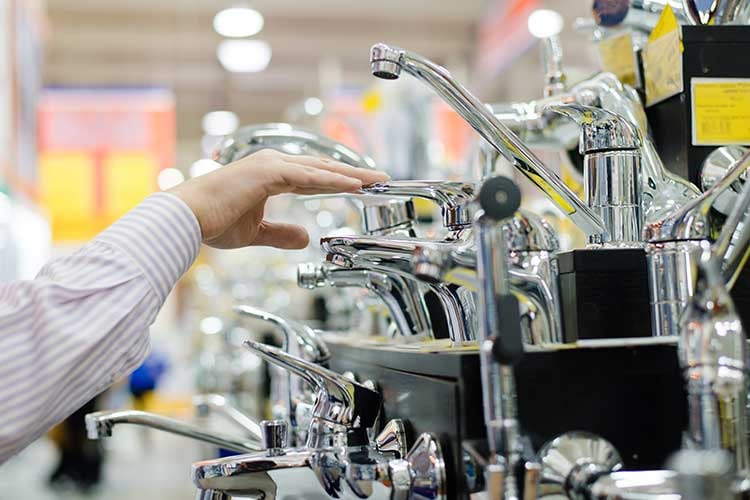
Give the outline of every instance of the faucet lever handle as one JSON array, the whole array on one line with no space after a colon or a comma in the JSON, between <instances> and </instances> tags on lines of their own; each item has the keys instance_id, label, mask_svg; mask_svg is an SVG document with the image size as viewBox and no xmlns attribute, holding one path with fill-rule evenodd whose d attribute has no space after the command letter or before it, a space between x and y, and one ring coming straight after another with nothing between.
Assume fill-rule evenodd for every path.
<instances>
[{"instance_id":1,"label":"faucet lever handle","mask_svg":"<svg viewBox=\"0 0 750 500\"><path fill-rule=\"evenodd\" d=\"M379 412L380 406L380 396L377 392L342 375L318 365L289 354L279 349L251 340L245 340L244 345L270 363L274 364L300 377L316 389L317 396L313 411L313 417L344 426L350 429L362 429L372 427Z\"/></svg>"},{"instance_id":2,"label":"faucet lever handle","mask_svg":"<svg viewBox=\"0 0 750 500\"><path fill-rule=\"evenodd\" d=\"M579 139L579 151L584 154L600 151L625 150L639 149L641 143L638 131L633 125L621 116L601 108L574 103L543 106L543 110L567 117L580 126L581 132Z\"/></svg>"}]
</instances>

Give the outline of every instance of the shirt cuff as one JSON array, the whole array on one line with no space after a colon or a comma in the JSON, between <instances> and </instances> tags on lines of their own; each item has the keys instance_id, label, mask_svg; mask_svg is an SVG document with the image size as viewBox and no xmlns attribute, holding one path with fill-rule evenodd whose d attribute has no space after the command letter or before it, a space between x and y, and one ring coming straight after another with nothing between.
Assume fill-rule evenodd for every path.
<instances>
[{"instance_id":1,"label":"shirt cuff","mask_svg":"<svg viewBox=\"0 0 750 500\"><path fill-rule=\"evenodd\" d=\"M177 196L164 192L151 195L95 238L95 241L102 242L125 253L136 263L150 283L160 299L164 301L176 282L190 267L198 255L202 238L199 223L190 208Z\"/></svg>"}]
</instances>

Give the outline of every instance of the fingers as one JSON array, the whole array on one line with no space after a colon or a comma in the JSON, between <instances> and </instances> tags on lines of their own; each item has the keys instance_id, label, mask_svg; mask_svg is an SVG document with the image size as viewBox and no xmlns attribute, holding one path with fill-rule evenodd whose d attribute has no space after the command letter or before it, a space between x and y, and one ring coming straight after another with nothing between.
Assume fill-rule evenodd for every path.
<instances>
[{"instance_id":1,"label":"fingers","mask_svg":"<svg viewBox=\"0 0 750 500\"><path fill-rule=\"evenodd\" d=\"M258 233L252 245L269 246L284 249L301 249L306 247L309 243L309 236L307 232L303 227L294 224L278 223L263 221L259 227Z\"/></svg>"},{"instance_id":2,"label":"fingers","mask_svg":"<svg viewBox=\"0 0 750 500\"><path fill-rule=\"evenodd\" d=\"M317 169L332 172L359 179L364 185L390 180L390 176L384 172L370 169L354 167L331 159L321 158L305 155L292 155L282 154L282 158L289 163L300 164Z\"/></svg>"},{"instance_id":3,"label":"fingers","mask_svg":"<svg viewBox=\"0 0 750 500\"><path fill-rule=\"evenodd\" d=\"M299 192L303 190L308 194L344 192L351 192L360 189L363 182L357 178L351 177L337 173L292 163L284 163L278 167L273 176L273 180L266 187L268 196L290 192Z\"/></svg>"}]
</instances>

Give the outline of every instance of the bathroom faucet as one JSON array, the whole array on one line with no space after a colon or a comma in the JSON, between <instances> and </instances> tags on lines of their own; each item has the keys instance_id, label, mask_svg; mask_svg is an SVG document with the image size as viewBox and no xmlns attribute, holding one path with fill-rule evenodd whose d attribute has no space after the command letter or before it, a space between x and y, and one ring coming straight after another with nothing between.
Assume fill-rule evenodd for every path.
<instances>
[{"instance_id":1,"label":"bathroom faucet","mask_svg":"<svg viewBox=\"0 0 750 500\"><path fill-rule=\"evenodd\" d=\"M605 231L604 223L598 215L581 201L562 181L558 176L541 162L515 134L498 120L488 108L453 78L447 70L418 55L402 49L380 43L372 46L370 59L372 72L374 76L386 79L396 79L405 71L430 86L468 122L478 133L516 168L538 187L587 235L603 235Z\"/></svg>"},{"instance_id":2,"label":"bathroom faucet","mask_svg":"<svg viewBox=\"0 0 750 500\"><path fill-rule=\"evenodd\" d=\"M298 286L307 289L326 287L344 288L351 287L367 289L377 295L384 303L400 335L407 339L424 338L431 336L431 328L430 319L421 301L421 296L413 293L404 278L393 273L387 274L365 269L350 269L324 264L303 263L298 266L297 273Z\"/></svg>"},{"instance_id":3,"label":"bathroom faucet","mask_svg":"<svg viewBox=\"0 0 750 500\"><path fill-rule=\"evenodd\" d=\"M201 394L193 397L192 400L193 405L200 416L206 416L213 412L221 414L251 435L260 437L261 430L259 425L242 411L228 402L224 396L217 394Z\"/></svg>"},{"instance_id":4,"label":"bathroom faucet","mask_svg":"<svg viewBox=\"0 0 750 500\"><path fill-rule=\"evenodd\" d=\"M235 437L222 433L206 431L198 427L170 418L146 412L133 410L116 410L112 411L103 411L87 414L85 418L87 433L89 439L95 440L112 435L113 429L116 425L129 424L153 428L170 433L179 435L218 446L230 450L241 452L256 451L261 450L260 435L249 432L247 437L243 438Z\"/></svg>"},{"instance_id":5,"label":"bathroom faucet","mask_svg":"<svg viewBox=\"0 0 750 500\"><path fill-rule=\"evenodd\" d=\"M299 475L305 471L317 480L325 493L335 499L347 494L360 498L387 499L424 499L447 500L445 467L439 442L429 434L422 434L404 457L402 426L389 423L373 443L369 442L365 430L374 424L380 408L380 397L378 393L339 374L271 347L248 340L246 346L269 362L294 372L315 388L316 397L307 442L303 448L287 448L283 438L286 421L268 422L263 432L267 452L199 462L193 465L191 476L200 493L198 498L229 498L233 495L259 495L263 498L293 497L306 498L317 494L309 489L311 483Z\"/></svg>"},{"instance_id":6,"label":"bathroom faucet","mask_svg":"<svg viewBox=\"0 0 750 500\"><path fill-rule=\"evenodd\" d=\"M680 333L679 320L690 298L694 292L695 275L701 244L712 237L711 222L709 218L711 207L724 191L730 188L735 181L745 173L750 163L750 151L734 162L725 176L699 197L688 203L660 221L647 224L645 229L647 260L652 318L652 331L655 336L676 335ZM746 216L748 199L742 200L745 191L733 208L734 216L730 215L720 234L722 266L730 268L728 282L733 282L747 247L747 239L742 237L745 225L740 223ZM743 245L737 245L738 238L744 239Z\"/></svg>"},{"instance_id":7,"label":"bathroom faucet","mask_svg":"<svg viewBox=\"0 0 750 500\"><path fill-rule=\"evenodd\" d=\"M280 328L282 332L282 349L289 354L294 355L318 365L326 365L330 357L330 352L324 342L313 329L302 323L287 319L257 308L245 305L241 305L234 308L235 312L241 316L266 321ZM275 419L287 420L291 425L294 441L303 440L312 402L312 396L307 387L299 377L294 376L287 370L276 370L272 377L271 397L273 402L272 412Z\"/></svg>"}]
</instances>

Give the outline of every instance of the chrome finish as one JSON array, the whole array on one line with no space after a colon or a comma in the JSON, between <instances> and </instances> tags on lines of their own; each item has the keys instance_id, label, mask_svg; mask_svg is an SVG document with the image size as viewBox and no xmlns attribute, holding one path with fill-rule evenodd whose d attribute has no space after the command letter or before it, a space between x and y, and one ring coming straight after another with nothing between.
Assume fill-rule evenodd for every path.
<instances>
[{"instance_id":1,"label":"chrome finish","mask_svg":"<svg viewBox=\"0 0 750 500\"><path fill-rule=\"evenodd\" d=\"M625 1L602 3L604 2L594 2L593 18L598 25L605 27L615 27L630 28L648 33L650 33L656 25L665 6L669 4L680 24L689 24L689 20L684 12L682 0L631 0ZM597 6L604 10L597 10Z\"/></svg>"},{"instance_id":2,"label":"chrome finish","mask_svg":"<svg viewBox=\"0 0 750 500\"><path fill-rule=\"evenodd\" d=\"M400 276L415 283L417 279L412 270L411 259L418 244L453 245L458 243L453 243L412 239L380 238L364 236L321 237L321 247L326 253L326 259L337 266L353 268L365 268ZM474 326L470 321L471 314L466 309L466 304L453 288L444 283L427 283L430 289L435 292L446 314L450 337L457 346L475 340Z\"/></svg>"},{"instance_id":3,"label":"chrome finish","mask_svg":"<svg viewBox=\"0 0 750 500\"><path fill-rule=\"evenodd\" d=\"M570 190L555 173L543 164L509 128L504 125L492 114L488 108L453 78L447 70L416 54L380 43L372 46L370 59L373 75L381 78L390 79L398 78L402 70L421 80L430 86L464 118L476 131L517 169L539 188L588 235L603 234L604 230L603 221Z\"/></svg>"},{"instance_id":4,"label":"chrome finish","mask_svg":"<svg viewBox=\"0 0 750 500\"><path fill-rule=\"evenodd\" d=\"M586 500L680 500L677 478L676 472L665 470L648 470L646 471L626 471L614 472L598 479L590 486L590 493Z\"/></svg>"},{"instance_id":5,"label":"chrome finish","mask_svg":"<svg viewBox=\"0 0 750 500\"><path fill-rule=\"evenodd\" d=\"M447 500L446 473L442 450L439 441L431 434L423 433L418 438L406 456L406 462L410 464L412 478L411 487L411 494L407 498L415 500Z\"/></svg>"},{"instance_id":6,"label":"chrome finish","mask_svg":"<svg viewBox=\"0 0 750 500\"><path fill-rule=\"evenodd\" d=\"M335 372L272 347L248 339L244 345L267 361L295 374L315 389L315 401L312 411L312 418L308 435L307 447L313 449L323 448L327 445L340 446L345 444L347 430L363 430L372 426L379 411L380 398L378 393Z\"/></svg>"},{"instance_id":7,"label":"chrome finish","mask_svg":"<svg viewBox=\"0 0 750 500\"><path fill-rule=\"evenodd\" d=\"M686 434L689 448L708 450L724 449L732 453L737 470L747 475L750 470L750 453L748 449L746 412L748 372L747 357L747 338L726 287L719 258L712 254L711 247L707 242L702 242L694 293L681 320L681 334L678 346L679 356L687 386L689 419Z\"/></svg>"},{"instance_id":8,"label":"chrome finish","mask_svg":"<svg viewBox=\"0 0 750 500\"><path fill-rule=\"evenodd\" d=\"M641 166L639 149L641 145L637 129L629 122L618 115L602 109L578 104L566 104L547 107L548 111L563 115L577 123L581 129L579 149L584 156L584 172L585 198L587 203L604 221L606 232L599 240L590 243L602 243L609 246L641 246L643 219L640 176Z\"/></svg>"},{"instance_id":9,"label":"chrome finish","mask_svg":"<svg viewBox=\"0 0 750 500\"><path fill-rule=\"evenodd\" d=\"M667 467L677 473L676 481L681 500L726 500L734 498L733 486L735 482L734 468L731 454L723 450L690 450L684 449L671 456Z\"/></svg>"},{"instance_id":10,"label":"chrome finish","mask_svg":"<svg viewBox=\"0 0 750 500\"><path fill-rule=\"evenodd\" d=\"M701 190L706 191L727 175L728 170L750 150L742 146L722 146L717 148L709 154L703 162L700 173L700 178ZM713 208L726 216L730 213L745 182L747 177L747 172L742 173L737 181L731 184L730 188L723 191L718 195L713 204Z\"/></svg>"},{"instance_id":11,"label":"chrome finish","mask_svg":"<svg viewBox=\"0 0 750 500\"><path fill-rule=\"evenodd\" d=\"M403 421L399 419L392 419L387 423L383 429L374 440L375 450L382 453L391 453L395 454L396 458L404 458L408 450L405 427Z\"/></svg>"},{"instance_id":12,"label":"chrome finish","mask_svg":"<svg viewBox=\"0 0 750 500\"><path fill-rule=\"evenodd\" d=\"M288 422L285 420L263 420L260 424L263 447L269 456L271 456L284 453L284 449L288 446Z\"/></svg>"},{"instance_id":13,"label":"chrome finish","mask_svg":"<svg viewBox=\"0 0 750 500\"><path fill-rule=\"evenodd\" d=\"M215 412L224 416L242 428L257 440L261 440L261 430L259 425L252 419L239 409L229 403L225 397L218 394L203 394L192 397L192 403L199 415L206 416L211 412Z\"/></svg>"},{"instance_id":14,"label":"chrome finish","mask_svg":"<svg viewBox=\"0 0 750 500\"><path fill-rule=\"evenodd\" d=\"M641 141L641 194L643 214L646 223L659 221L701 193L692 184L667 170L657 152L653 140L649 137L648 122L638 93L632 88L623 84L611 73L601 73L576 85L568 92L535 101L496 105L492 106L493 112L502 123L516 132L530 145L563 150L571 149L578 137L578 129L567 119L544 111L547 107L575 103L587 106L595 106L618 115L637 127Z\"/></svg>"},{"instance_id":15,"label":"chrome finish","mask_svg":"<svg viewBox=\"0 0 750 500\"><path fill-rule=\"evenodd\" d=\"M413 233L413 226L416 218L413 200L396 200L375 198L369 202L359 201L352 196L351 200L360 205L360 210L362 214L363 224L363 229L366 234L375 235L390 234L396 231L404 231L408 233Z\"/></svg>"},{"instance_id":16,"label":"chrome finish","mask_svg":"<svg viewBox=\"0 0 750 500\"><path fill-rule=\"evenodd\" d=\"M734 1L728 2L725 0L717 0L709 2L699 2L696 0L682 0L683 11L691 24L696 25L706 25L713 24L713 22L717 16L719 5L729 3L740 3Z\"/></svg>"},{"instance_id":17,"label":"chrome finish","mask_svg":"<svg viewBox=\"0 0 750 500\"><path fill-rule=\"evenodd\" d=\"M392 273L388 274L366 269L350 269L327 265L318 265L310 263L303 263L298 266L297 277L298 285L302 288L313 289L327 286L344 288L349 287L364 288L372 292L380 298L386 306L400 334L405 337L417 336L422 337L431 337L431 326L426 304L420 291L418 285Z\"/></svg>"},{"instance_id":18,"label":"chrome finish","mask_svg":"<svg viewBox=\"0 0 750 500\"><path fill-rule=\"evenodd\" d=\"M565 91L566 87L566 76L563 67L563 56L561 40L557 34L543 39L540 42L542 64L544 69L545 77L545 83L543 93L545 97L556 95Z\"/></svg>"},{"instance_id":19,"label":"chrome finish","mask_svg":"<svg viewBox=\"0 0 750 500\"><path fill-rule=\"evenodd\" d=\"M156 429L212 444L223 448L243 452L261 450L260 440L253 436L242 438L235 437L221 433L208 432L189 424L170 418L146 412L131 410L116 410L92 413L85 416L85 420L88 438L93 440L97 440L103 437L111 437L114 426L124 424L137 425Z\"/></svg>"},{"instance_id":20,"label":"chrome finish","mask_svg":"<svg viewBox=\"0 0 750 500\"><path fill-rule=\"evenodd\" d=\"M364 194L370 194L397 197L414 197L426 199L434 202L440 206L443 219L443 226L451 230L460 230L471 225L473 220L471 203L475 195L475 188L474 184L469 183L442 181L390 181L386 183L378 183L363 187L360 192Z\"/></svg>"},{"instance_id":21,"label":"chrome finish","mask_svg":"<svg viewBox=\"0 0 750 500\"><path fill-rule=\"evenodd\" d=\"M747 259L750 248L750 184L746 184L740 194L738 199L723 226L718 238L713 245L713 249L717 257L722 263L722 270L728 289L732 288Z\"/></svg>"},{"instance_id":22,"label":"chrome finish","mask_svg":"<svg viewBox=\"0 0 750 500\"><path fill-rule=\"evenodd\" d=\"M271 148L290 154L318 154L356 167L372 169L376 167L374 160L313 131L284 123L267 123L239 128L241 129L223 139L213 154L213 159L224 165L236 161L262 149Z\"/></svg>"},{"instance_id":23,"label":"chrome finish","mask_svg":"<svg viewBox=\"0 0 750 500\"><path fill-rule=\"evenodd\" d=\"M750 151L738 160L723 179L717 182L699 197L680 208L673 214L660 222L647 225L646 232L649 243L646 248L652 318L652 332L654 336L679 335L679 322L686 305L694 292L699 255L695 253L710 237L709 213L712 205L722 191L728 189L750 164ZM730 224L719 235L722 257L731 269L729 273L734 277L742 262L747 251L748 239L744 226L740 223L746 216L749 199L745 198L742 204L736 204L729 218Z\"/></svg>"},{"instance_id":24,"label":"chrome finish","mask_svg":"<svg viewBox=\"0 0 750 500\"><path fill-rule=\"evenodd\" d=\"M326 345L310 327L301 323L287 319L260 309L245 305L235 306L234 311L241 316L266 321L279 327L283 334L282 349L288 353L316 364L326 364L330 358L330 353ZM307 425L306 420L300 421L298 417L305 413L300 407L311 404L311 395L308 389L299 378L294 377L287 371L283 371L273 378L271 394L274 402L273 415L275 419L285 419L289 421L294 433L302 432Z\"/></svg>"},{"instance_id":25,"label":"chrome finish","mask_svg":"<svg viewBox=\"0 0 750 500\"><path fill-rule=\"evenodd\" d=\"M539 498L561 496L575 500L589 500L587 495L589 486L599 477L618 470L622 467L622 459L613 445L608 441L592 433L578 431L565 433L555 438L543 446L538 453L538 461L542 466L540 492Z\"/></svg>"}]
</instances>

